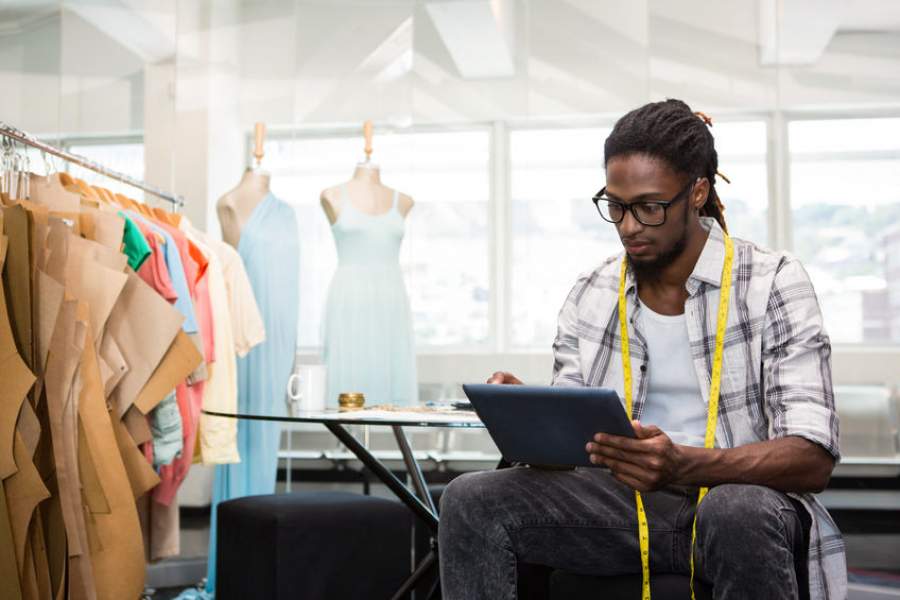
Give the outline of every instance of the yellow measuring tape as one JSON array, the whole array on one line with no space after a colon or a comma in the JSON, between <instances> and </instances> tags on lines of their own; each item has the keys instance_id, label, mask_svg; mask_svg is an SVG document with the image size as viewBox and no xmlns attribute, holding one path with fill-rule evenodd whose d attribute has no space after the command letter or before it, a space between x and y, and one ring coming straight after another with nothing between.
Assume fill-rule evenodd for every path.
<instances>
[{"instance_id":1,"label":"yellow measuring tape","mask_svg":"<svg viewBox=\"0 0 900 600\"><path fill-rule=\"evenodd\" d=\"M717 316L716 338L709 396L707 424L704 445L706 449L714 446L718 412L718 403L720 390L723 354L731 285L733 258L733 241L724 233L725 257L723 266L719 305ZM625 291L626 285L627 257L623 257L620 270L618 313L620 324L621 350L623 366L626 412L634 419L633 406L632 377L629 345ZM640 492L635 489L635 498L638 522L638 532L642 569L642 600L650 600L649 533L647 519ZM692 529L691 558L691 596L694 600L693 582L694 574L693 548L696 538L696 511ZM700 487L697 508L708 491L708 487Z\"/></svg>"}]
</instances>

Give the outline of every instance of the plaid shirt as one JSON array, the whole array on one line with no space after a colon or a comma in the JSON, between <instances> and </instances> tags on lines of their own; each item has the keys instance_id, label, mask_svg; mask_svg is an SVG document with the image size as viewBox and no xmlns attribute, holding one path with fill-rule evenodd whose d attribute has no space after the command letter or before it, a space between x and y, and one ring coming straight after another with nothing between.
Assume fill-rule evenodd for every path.
<instances>
[{"instance_id":1,"label":"plaid shirt","mask_svg":"<svg viewBox=\"0 0 900 600\"><path fill-rule=\"evenodd\" d=\"M732 292L725 339L716 446L728 448L788 436L800 436L821 446L838 460L838 422L832 390L830 346L813 287L801 263L791 256L762 249L735 238ZM620 330L617 308L620 264L623 254L608 258L599 268L579 278L560 311L554 350L553 384L565 386L598 386L612 388L624 399ZM704 402L708 402L725 247L722 229L714 219L701 219L710 236L686 285L688 295L685 310L691 354ZM847 592L845 556L842 536L827 511L812 494L790 494L806 507L812 519L809 552L810 599L845 599ZM636 418L640 418L647 396L647 344L636 317L640 310L634 278L630 270L625 277Z\"/></svg>"}]
</instances>

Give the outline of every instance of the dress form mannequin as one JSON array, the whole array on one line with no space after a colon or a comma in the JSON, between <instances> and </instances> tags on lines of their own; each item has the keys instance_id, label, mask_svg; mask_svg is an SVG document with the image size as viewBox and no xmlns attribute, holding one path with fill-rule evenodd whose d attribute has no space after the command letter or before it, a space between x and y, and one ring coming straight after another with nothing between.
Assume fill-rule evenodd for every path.
<instances>
[{"instance_id":1,"label":"dress form mannequin","mask_svg":"<svg viewBox=\"0 0 900 600\"><path fill-rule=\"evenodd\" d=\"M340 392L363 392L368 404L392 404L400 406L418 405L418 390L411 310L399 259L405 231L405 217L413 205L413 199L381 184L379 169L369 161L371 126L366 123L366 160L358 165L350 181L323 191L320 196L322 207L329 219L339 261L329 288L323 322L323 355L326 371L328 405L336 407Z\"/></svg>"},{"instance_id":2,"label":"dress form mannequin","mask_svg":"<svg viewBox=\"0 0 900 600\"><path fill-rule=\"evenodd\" d=\"M219 201L217 207L225 241L236 248L243 265L263 322L266 339L237 360L238 412L283 415L286 408L283 398L294 362L300 306L300 237L294 208L269 191L269 175L252 169L245 173L239 185ZM241 463L217 465L213 490L208 553L207 592L216 589L217 506L220 502L247 495L271 494L275 492L281 431L280 423L248 420L237 424L237 449ZM262 155L262 126L257 124L257 163Z\"/></svg>"},{"instance_id":3,"label":"dress form mannequin","mask_svg":"<svg viewBox=\"0 0 900 600\"><path fill-rule=\"evenodd\" d=\"M352 177L348 182L323 190L320 196L321 205L331 225L337 222L341 211L346 207L340 206L343 190L355 209L367 214L376 215L384 214L391 209L395 191L381 183L379 167L370 161L372 150L372 124L368 120L364 126L366 160L357 165ZM415 204L410 196L399 193L397 210L404 219Z\"/></svg>"},{"instance_id":4,"label":"dress form mannequin","mask_svg":"<svg viewBox=\"0 0 900 600\"><path fill-rule=\"evenodd\" d=\"M257 164L256 168L246 170L237 186L221 197L217 203L217 212L221 227L224 241L237 249L242 229L258 205L269 193L270 175L258 167L264 154L263 145L265 130L264 124L257 123L255 129L255 147L254 154Z\"/></svg>"},{"instance_id":5,"label":"dress form mannequin","mask_svg":"<svg viewBox=\"0 0 900 600\"><path fill-rule=\"evenodd\" d=\"M394 190L382 184L380 180L380 172L378 167L369 163L359 163L356 168L350 180L344 184L328 188L321 193L320 200L323 209L329 221L333 225L339 217L341 212L345 207L341 207L341 187L345 186L348 199L358 211L372 215L378 215L388 212L392 205ZM410 196L400 193L398 197L398 212L405 218L413 207L414 201Z\"/></svg>"},{"instance_id":6,"label":"dress form mannequin","mask_svg":"<svg viewBox=\"0 0 900 600\"><path fill-rule=\"evenodd\" d=\"M237 249L241 231L256 207L266 196L269 192L270 175L262 171L247 169L236 187L225 194L217 201L217 212L221 227L224 241Z\"/></svg>"}]
</instances>

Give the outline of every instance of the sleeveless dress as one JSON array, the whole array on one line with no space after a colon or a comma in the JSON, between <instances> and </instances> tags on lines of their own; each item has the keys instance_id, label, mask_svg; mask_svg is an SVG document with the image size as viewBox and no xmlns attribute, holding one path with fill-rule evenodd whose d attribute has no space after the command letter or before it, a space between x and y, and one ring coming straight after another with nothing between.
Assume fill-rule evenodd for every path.
<instances>
[{"instance_id":1,"label":"sleeveless dress","mask_svg":"<svg viewBox=\"0 0 900 600\"><path fill-rule=\"evenodd\" d=\"M340 214L332 229L338 256L338 264L328 292L323 329L324 361L327 367L327 406L336 407L341 392L364 392L367 405L382 404L409 406L417 404L418 396L412 324L408 298L399 263L399 253L404 233L404 218L398 211L398 194L395 190L390 210L383 214L371 215L355 209L346 192L346 186L341 187Z\"/></svg>"},{"instance_id":2,"label":"sleeveless dress","mask_svg":"<svg viewBox=\"0 0 900 600\"><path fill-rule=\"evenodd\" d=\"M281 415L286 413L285 395L287 383L294 363L298 322L299 235L294 208L269 193L255 209L242 231L238 246L265 328L266 339L237 360L238 396L238 412ZM241 462L216 466L213 489L207 582L207 591L215 591L216 525L218 503L236 497L274 493L281 432L281 424L277 422L238 420L237 444Z\"/></svg>"}]
</instances>

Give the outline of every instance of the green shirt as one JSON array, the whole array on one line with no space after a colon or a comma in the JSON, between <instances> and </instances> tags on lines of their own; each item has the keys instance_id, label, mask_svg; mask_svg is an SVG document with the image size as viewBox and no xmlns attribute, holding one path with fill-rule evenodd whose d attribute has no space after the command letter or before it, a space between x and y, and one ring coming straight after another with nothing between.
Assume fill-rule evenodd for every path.
<instances>
[{"instance_id":1,"label":"green shirt","mask_svg":"<svg viewBox=\"0 0 900 600\"><path fill-rule=\"evenodd\" d=\"M136 224L127 216L120 211L118 214L125 219L125 225L123 235L123 252L128 258L128 265L135 271L139 270L141 266L152 253L151 249L145 237Z\"/></svg>"}]
</instances>

